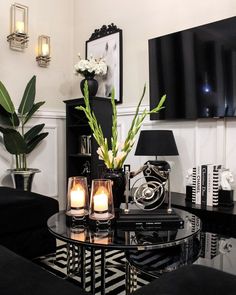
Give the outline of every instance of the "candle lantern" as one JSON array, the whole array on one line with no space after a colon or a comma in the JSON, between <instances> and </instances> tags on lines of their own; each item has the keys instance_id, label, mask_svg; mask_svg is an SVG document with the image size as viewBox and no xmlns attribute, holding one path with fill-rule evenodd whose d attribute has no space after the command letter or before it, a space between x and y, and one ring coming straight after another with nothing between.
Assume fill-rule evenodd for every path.
<instances>
[{"instance_id":1,"label":"candle lantern","mask_svg":"<svg viewBox=\"0 0 236 295\"><path fill-rule=\"evenodd\" d=\"M15 3L16 4L12 4L11 9L11 19L10 30L10 34L11 35L7 36L7 40L9 43L11 49L17 50L21 51L28 46L28 38L29 40L28 33L28 8L27 6Z\"/></svg>"},{"instance_id":2,"label":"candle lantern","mask_svg":"<svg viewBox=\"0 0 236 295\"><path fill-rule=\"evenodd\" d=\"M115 217L114 213L114 209L112 191L112 184L111 180L103 179L96 179L92 181L91 195L90 202L90 208L89 217L90 219L102 224L110 224L110 220L114 218Z\"/></svg>"},{"instance_id":3,"label":"candle lantern","mask_svg":"<svg viewBox=\"0 0 236 295\"><path fill-rule=\"evenodd\" d=\"M50 54L50 37L48 36L42 35L38 37L38 56L36 57L36 61L37 61L39 66L42 67L46 67L48 66L51 59Z\"/></svg>"},{"instance_id":4,"label":"candle lantern","mask_svg":"<svg viewBox=\"0 0 236 295\"><path fill-rule=\"evenodd\" d=\"M67 209L66 213L68 216L77 217L78 221L80 219L84 219L87 214L88 216L88 192L87 181L86 177L78 176L74 176L76 177L70 177L68 181L68 186L67 205Z\"/></svg>"}]
</instances>

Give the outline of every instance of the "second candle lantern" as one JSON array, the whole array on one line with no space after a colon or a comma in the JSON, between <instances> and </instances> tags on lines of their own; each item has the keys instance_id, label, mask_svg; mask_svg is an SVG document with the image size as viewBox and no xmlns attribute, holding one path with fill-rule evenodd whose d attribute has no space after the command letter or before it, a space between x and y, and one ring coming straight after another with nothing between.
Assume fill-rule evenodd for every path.
<instances>
[{"instance_id":1,"label":"second candle lantern","mask_svg":"<svg viewBox=\"0 0 236 295\"><path fill-rule=\"evenodd\" d=\"M90 203L90 207L89 218L96 221L101 221L101 222L110 220L114 218L115 217L114 210L112 191L112 184L111 180L103 179L95 179L93 180L92 181L92 185Z\"/></svg>"}]
</instances>

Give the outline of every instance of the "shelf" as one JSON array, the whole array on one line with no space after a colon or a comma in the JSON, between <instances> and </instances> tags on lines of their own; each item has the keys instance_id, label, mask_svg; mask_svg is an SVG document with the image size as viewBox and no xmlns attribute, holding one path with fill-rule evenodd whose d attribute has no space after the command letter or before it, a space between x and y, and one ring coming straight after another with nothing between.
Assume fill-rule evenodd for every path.
<instances>
[{"instance_id":1,"label":"shelf","mask_svg":"<svg viewBox=\"0 0 236 295\"><path fill-rule=\"evenodd\" d=\"M199 205L190 202L185 200L185 194L173 192L171 193L172 201L172 207L177 208L184 209L198 216L203 222L203 230L211 232L217 232L221 234L228 235L236 237L236 202L234 202L234 206L230 207L225 207L219 206L215 207Z\"/></svg>"},{"instance_id":2,"label":"shelf","mask_svg":"<svg viewBox=\"0 0 236 295\"><path fill-rule=\"evenodd\" d=\"M99 178L104 167L105 167L104 163L100 160L98 155L96 151L98 146L94 138L86 116L82 110L75 109L76 106L85 106L84 102L84 98L75 99L64 101L66 105L66 173L67 179L74 175L81 175L82 171L85 166L89 164L90 172L88 176L87 175L89 185L91 184L91 180L94 179ZM104 137L111 138L112 122L112 106L109 99L103 98L104 99L92 98L90 97L89 101L90 101L91 110L93 111L103 131ZM91 136L91 150L85 149L79 149L82 147L81 140L81 136ZM90 154L82 154L81 151L90 151Z\"/></svg>"}]
</instances>

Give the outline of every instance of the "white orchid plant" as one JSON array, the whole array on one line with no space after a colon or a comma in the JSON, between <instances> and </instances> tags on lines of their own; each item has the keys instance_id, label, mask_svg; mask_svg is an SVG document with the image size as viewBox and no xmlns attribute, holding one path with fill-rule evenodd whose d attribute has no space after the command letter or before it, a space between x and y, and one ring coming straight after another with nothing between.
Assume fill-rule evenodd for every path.
<instances>
[{"instance_id":1,"label":"white orchid plant","mask_svg":"<svg viewBox=\"0 0 236 295\"><path fill-rule=\"evenodd\" d=\"M90 108L89 97L88 85L86 81L84 88L84 98L85 106L80 106L76 107L76 109L84 111L91 129L93 133L93 135L99 146L97 152L99 156L99 159L103 160L107 168L114 169L118 169L122 168L125 161L135 142L135 137L138 132L139 131L146 116L150 114L159 112L163 107L166 97L166 95L162 96L158 104L155 108L148 112L145 108L140 114L140 106L145 94L146 86L144 86L143 92L139 102L126 139L123 144L118 142L117 121L117 111L115 101L115 94L113 88L111 99L113 113L112 120L112 128L111 149L109 146L107 138L104 137L103 132L101 126L97 120L95 114Z\"/></svg>"},{"instance_id":2,"label":"white orchid plant","mask_svg":"<svg viewBox=\"0 0 236 295\"><path fill-rule=\"evenodd\" d=\"M87 59L81 59L80 53L79 55L78 53L79 61L74 65L75 73L76 75L81 74L84 78L88 77L101 76L106 75L107 71L107 66L104 59L102 58L95 58L92 56L91 56Z\"/></svg>"}]
</instances>

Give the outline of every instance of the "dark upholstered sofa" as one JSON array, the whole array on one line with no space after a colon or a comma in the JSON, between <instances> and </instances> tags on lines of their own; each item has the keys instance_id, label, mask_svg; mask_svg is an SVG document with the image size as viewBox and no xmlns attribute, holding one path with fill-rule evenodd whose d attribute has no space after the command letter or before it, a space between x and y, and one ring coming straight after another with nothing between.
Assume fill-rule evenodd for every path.
<instances>
[{"instance_id":1,"label":"dark upholstered sofa","mask_svg":"<svg viewBox=\"0 0 236 295\"><path fill-rule=\"evenodd\" d=\"M165 274L158 279L132 293L132 295L197 295L236 295L236 276L216 269L204 266L199 265L183 266L177 270Z\"/></svg>"},{"instance_id":2,"label":"dark upholstered sofa","mask_svg":"<svg viewBox=\"0 0 236 295\"><path fill-rule=\"evenodd\" d=\"M47 222L48 218L59 210L58 203L55 199L35 193L18 190L7 187L0 187L0 244L25 257L29 258L33 258L55 252L56 246L56 240L49 232L47 228Z\"/></svg>"},{"instance_id":3,"label":"dark upholstered sofa","mask_svg":"<svg viewBox=\"0 0 236 295\"><path fill-rule=\"evenodd\" d=\"M52 294L60 295L83 295L88 294L83 291L78 287L48 272L32 262L16 254L2 246L0 246L0 295L54 295Z\"/></svg>"}]
</instances>

